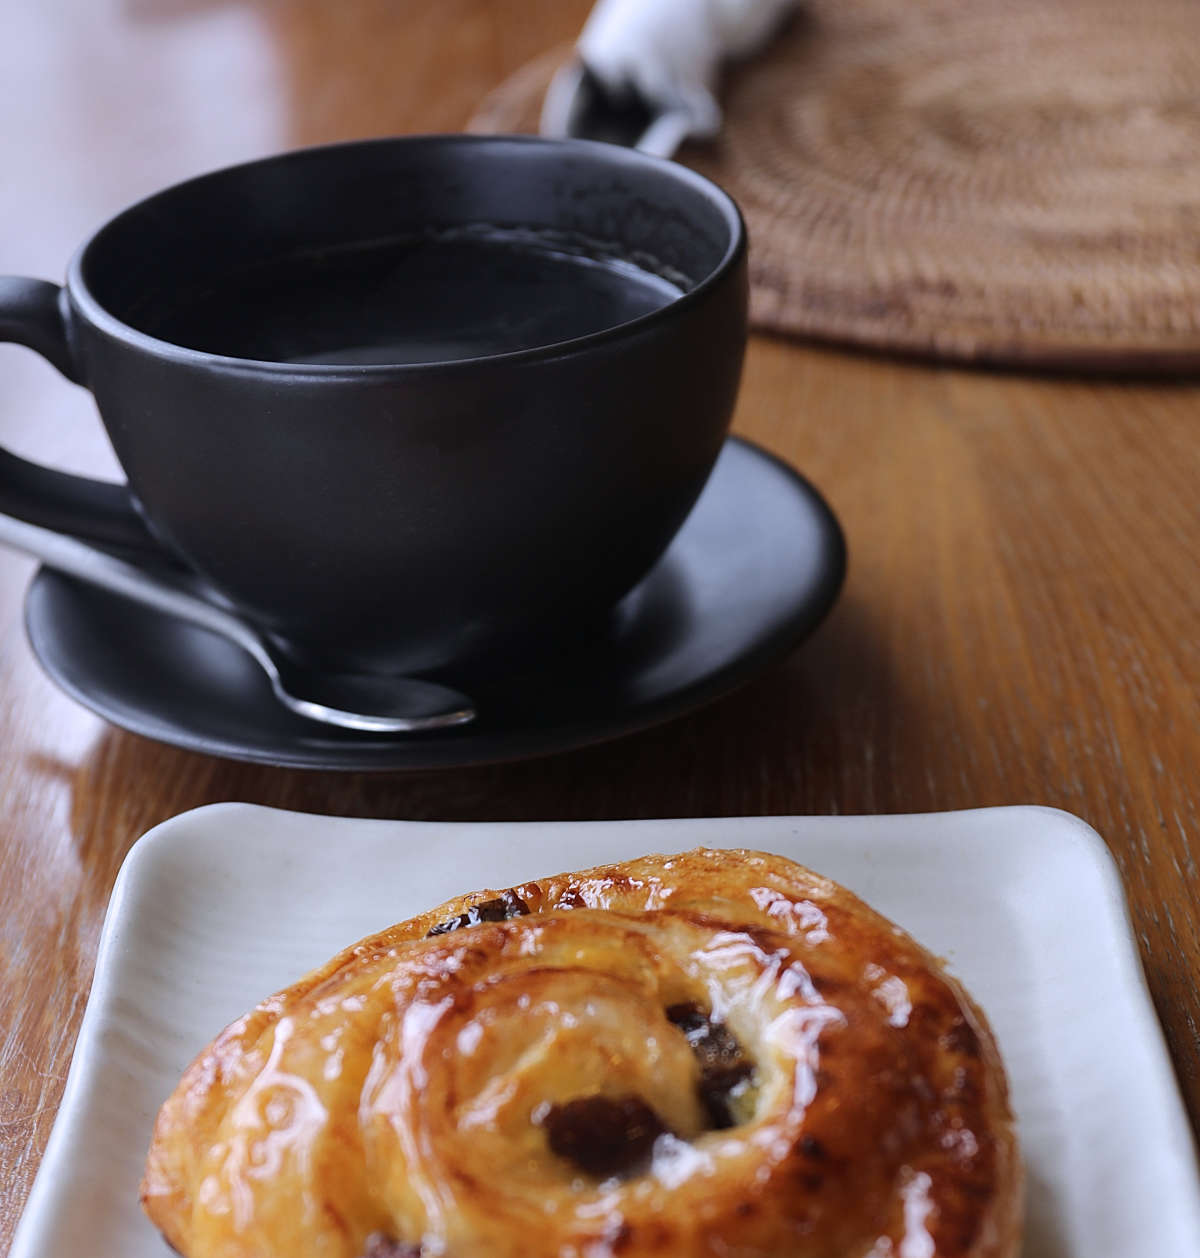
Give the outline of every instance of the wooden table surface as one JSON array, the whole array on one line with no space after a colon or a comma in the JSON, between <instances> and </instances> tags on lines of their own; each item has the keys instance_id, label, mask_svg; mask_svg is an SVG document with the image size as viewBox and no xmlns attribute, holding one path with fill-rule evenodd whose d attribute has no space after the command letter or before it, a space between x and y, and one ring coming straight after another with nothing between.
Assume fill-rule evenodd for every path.
<instances>
[{"instance_id":1,"label":"wooden table surface","mask_svg":"<svg viewBox=\"0 0 1200 1258\"><path fill-rule=\"evenodd\" d=\"M106 901L122 858L139 834L172 814L218 800L242 800L321 813L444 820L910 812L1027 803L1054 805L1080 815L1107 839L1124 881L1145 966L1194 1125L1200 1113L1200 389L1187 383L1128 384L997 375L894 362L777 340L753 340L734 427L802 469L823 490L843 524L852 554L848 582L833 615L781 666L707 709L653 730L584 751L502 767L379 776L278 770L219 761L112 729L57 691L38 669L23 635L22 606L33 563L6 551L0 557L0 1249L6 1250L51 1128L87 995ZM68 256L89 231L132 199L198 171L292 146L376 134L461 129L484 93L532 56L577 32L587 0L338 0L63 0L0 8L0 271L61 278ZM0 346L0 444L61 467L116 477L116 465L89 400L26 350Z\"/></svg>"}]
</instances>

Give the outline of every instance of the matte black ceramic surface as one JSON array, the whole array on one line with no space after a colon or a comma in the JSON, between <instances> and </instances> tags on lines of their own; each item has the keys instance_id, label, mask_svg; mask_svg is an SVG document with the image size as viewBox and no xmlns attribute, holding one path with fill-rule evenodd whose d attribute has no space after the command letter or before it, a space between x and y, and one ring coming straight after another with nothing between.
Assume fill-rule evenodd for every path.
<instances>
[{"instance_id":1,"label":"matte black ceramic surface","mask_svg":"<svg viewBox=\"0 0 1200 1258\"><path fill-rule=\"evenodd\" d=\"M379 770L464 765L546 754L611 738L670 718L724 693L787 652L819 623L836 598L844 574L845 550L837 522L816 491L787 467L745 442L730 440L704 493L662 560L593 636L533 673L497 677L477 692L481 714L477 725L430 735L373 736L322 730L281 710L256 665L224 640L43 569L31 589L25 610L30 642L46 671L68 694L117 725L161 741L213 755L294 767Z\"/></svg>"},{"instance_id":2,"label":"matte black ceramic surface","mask_svg":"<svg viewBox=\"0 0 1200 1258\"><path fill-rule=\"evenodd\" d=\"M681 167L613 146L519 138L458 136L390 139L299 151L191 180L134 206L100 230L72 261L65 291L36 280L0 280L0 337L32 345L93 393L132 492L50 472L0 452L0 510L35 523L136 549L163 545L259 626L301 646L309 657L418 673L504 652L537 632L549 637L614 605L654 564L697 499L726 434L740 375L746 320L745 242L738 210L722 191ZM496 233L591 262L632 264L669 279L683 295L604 330L543 346L437 362L287 362L253 357L260 344L236 333L236 298L213 301L210 294L298 267L296 291L275 290L276 310L305 291L314 259L367 255L375 243L418 239L491 241ZM504 270L485 263L478 267L481 291ZM412 299L426 303L432 290L425 282ZM199 315L177 318L181 301Z\"/></svg>"}]
</instances>

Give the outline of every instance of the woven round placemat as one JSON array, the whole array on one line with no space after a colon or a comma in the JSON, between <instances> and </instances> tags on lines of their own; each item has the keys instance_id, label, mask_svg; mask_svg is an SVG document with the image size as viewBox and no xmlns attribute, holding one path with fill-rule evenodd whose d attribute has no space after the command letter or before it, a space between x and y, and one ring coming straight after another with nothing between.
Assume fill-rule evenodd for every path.
<instances>
[{"instance_id":1,"label":"woven round placemat","mask_svg":"<svg viewBox=\"0 0 1200 1258\"><path fill-rule=\"evenodd\" d=\"M743 208L751 233L752 317L757 327L876 348L971 361L1119 371L1192 370L1200 366L1200 0L918 0L809 0L780 40L762 57L729 73L723 94L727 123L717 144L686 147L679 159L726 186ZM572 50L561 47L528 66L490 95L470 127L476 131L535 131L545 86Z\"/></svg>"}]
</instances>

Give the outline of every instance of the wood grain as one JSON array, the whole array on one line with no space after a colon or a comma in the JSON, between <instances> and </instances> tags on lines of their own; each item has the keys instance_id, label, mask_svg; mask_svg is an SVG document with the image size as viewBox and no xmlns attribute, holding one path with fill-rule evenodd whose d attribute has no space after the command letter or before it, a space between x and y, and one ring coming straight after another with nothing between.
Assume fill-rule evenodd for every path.
<instances>
[{"instance_id":1,"label":"wood grain","mask_svg":"<svg viewBox=\"0 0 1200 1258\"><path fill-rule=\"evenodd\" d=\"M22 599L33 565L0 552L0 1253L6 1250L52 1124L85 1001L108 893L122 858L139 833L178 811L217 800L242 800L330 814L446 819L555 819L917 811L1018 803L1053 804L1083 816L1108 840L1125 882L1148 976L1194 1123L1200 1119L1200 578L1200 391L1194 383L1124 384L964 372L843 354L761 337L752 344L735 427L803 469L827 494L848 535L852 560L844 597L820 632L771 674L694 716L601 747L517 765L402 776L282 772L184 753L111 729L57 692L40 673L22 636ZM486 0L209 3L157 0L95 2L53 6L4 6L0 21L0 145L0 270L56 276L85 232L130 199L179 176L278 147L365 134L461 127L482 95L524 61L576 31L587 4L529 0L517 7ZM57 464L113 475L115 465L86 397L24 351L0 349L0 442Z\"/></svg>"}]
</instances>

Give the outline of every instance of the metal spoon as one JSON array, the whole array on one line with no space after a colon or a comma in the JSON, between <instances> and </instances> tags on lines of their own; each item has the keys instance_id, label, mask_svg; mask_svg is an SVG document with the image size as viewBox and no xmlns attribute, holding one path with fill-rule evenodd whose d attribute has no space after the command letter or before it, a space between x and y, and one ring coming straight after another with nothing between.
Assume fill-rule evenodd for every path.
<instances>
[{"instance_id":1,"label":"metal spoon","mask_svg":"<svg viewBox=\"0 0 1200 1258\"><path fill-rule=\"evenodd\" d=\"M385 733L429 730L469 723L476 715L472 702L463 694L436 683L396 675L313 672L301 668L271 646L263 636L233 614L202 599L190 589L186 578L165 567L153 572L77 540L6 516L0 516L0 542L34 557L54 569L209 630L236 644L253 657L264 671L278 700L294 713L314 721L367 732Z\"/></svg>"}]
</instances>

